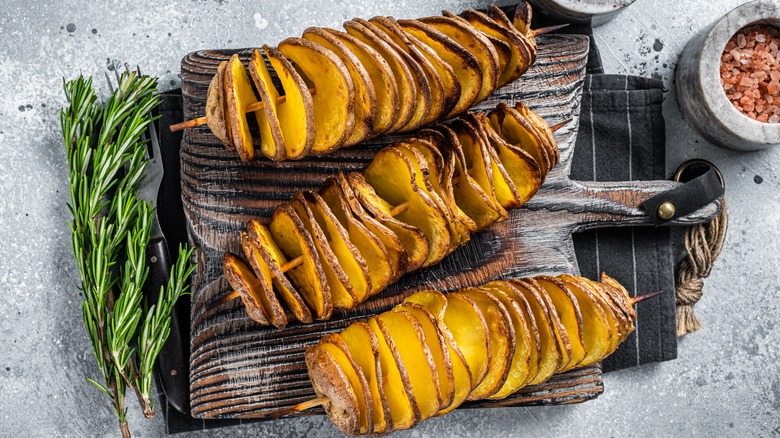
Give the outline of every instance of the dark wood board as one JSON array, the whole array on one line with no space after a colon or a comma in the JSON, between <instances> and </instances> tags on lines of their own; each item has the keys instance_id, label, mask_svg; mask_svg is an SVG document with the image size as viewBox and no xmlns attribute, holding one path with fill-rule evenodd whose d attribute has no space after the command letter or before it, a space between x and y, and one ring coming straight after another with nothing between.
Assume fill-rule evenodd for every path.
<instances>
[{"instance_id":1,"label":"dark wood board","mask_svg":"<svg viewBox=\"0 0 780 438\"><path fill-rule=\"evenodd\" d=\"M397 283L351 312L335 312L330 321L304 325L292 323L284 331L258 325L246 316L239 299L207 312L206 305L228 292L229 287L221 274L221 258L225 251L240 253L237 235L249 218L262 218L266 223L274 207L299 190L317 190L325 179L342 171L361 171L379 148L401 137L388 136L372 143L321 157L277 164L262 160L247 165L228 153L205 127L189 130L184 137L181 153L182 196L191 244L195 244L198 263L192 294L190 384L192 415L198 418L257 418L274 409L295 404L314 396L303 361L303 351L326 333L338 331L354 321L389 309L417 290L428 287L448 291L481 284L494 279L578 271L570 233L590 228L607 226L650 225L650 220L639 206L644 199L674 186L674 182L587 183L570 181L568 177L579 118L579 103L588 49L587 36L549 35L538 38L539 49L537 62L522 78L496 92L476 109L493 109L499 100L512 105L521 99L552 125L568 119L572 122L555 133L561 153L561 162L550 174L543 188L525 207L510 212L508 219L474 235L471 241L437 265L405 276ZM552 381L520 391L505 401L479 403L479 407L581 402L595 397L603 391L600 368L596 366L556 376ZM189 54L182 62L182 85L185 119L203 116L207 86L220 61L230 58L234 51L202 51ZM720 204L716 203L674 223L698 223L717 214ZM238 51L246 60L249 50Z\"/></svg>"}]
</instances>

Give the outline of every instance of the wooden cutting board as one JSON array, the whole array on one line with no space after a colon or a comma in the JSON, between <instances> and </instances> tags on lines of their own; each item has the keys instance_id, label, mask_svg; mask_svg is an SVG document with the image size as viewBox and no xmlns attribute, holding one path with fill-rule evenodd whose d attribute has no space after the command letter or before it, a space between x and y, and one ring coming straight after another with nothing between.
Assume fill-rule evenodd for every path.
<instances>
[{"instance_id":1,"label":"wooden cutting board","mask_svg":"<svg viewBox=\"0 0 780 438\"><path fill-rule=\"evenodd\" d=\"M455 251L439 264L408 275L351 312L334 311L332 320L305 325L293 323L283 330L258 325L247 317L239 299L208 312L206 306L230 290L221 273L221 258L226 250L241 254L238 235L247 220L258 217L267 222L274 207L300 190L317 190L325 179L340 172L362 171L379 148L403 137L386 136L367 145L301 161L278 163L262 160L247 165L228 152L205 127L189 130L184 136L181 152L182 197L191 244L195 244L198 264L192 292L190 382L192 416L199 418L260 418L268 411L295 404L314 397L303 360L303 351L327 333L341 330L352 322L389 309L413 292L425 288L451 291L497 279L541 274L578 273L571 236L573 232L605 226L650 225L649 217L638 207L646 199L677 184L669 181L618 183L581 183L568 178L579 119L580 98L588 50L588 36L548 35L537 39L539 46L537 61L522 78L502 88L475 109L493 109L499 100L512 105L521 99L551 125L570 119L570 123L555 133L561 153L561 162L552 172L536 196L523 208L510 211L508 219L474 235L469 243ZM466 405L481 407L581 402L598 396L603 390L599 365L557 375L548 383L526 388L506 400ZM203 116L207 87L219 63L237 52L247 61L250 50L232 51L200 51L189 54L182 62L182 87L185 119ZM713 217L720 209L719 203L715 203L674 223L698 223ZM318 408L307 413L322 413Z\"/></svg>"}]
</instances>

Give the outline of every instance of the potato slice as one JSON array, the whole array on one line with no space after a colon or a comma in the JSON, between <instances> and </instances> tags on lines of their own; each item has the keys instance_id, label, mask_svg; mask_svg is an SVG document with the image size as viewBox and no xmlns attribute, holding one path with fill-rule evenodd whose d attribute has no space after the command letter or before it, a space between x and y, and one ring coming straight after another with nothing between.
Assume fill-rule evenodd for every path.
<instances>
[{"instance_id":1,"label":"potato slice","mask_svg":"<svg viewBox=\"0 0 780 438\"><path fill-rule=\"evenodd\" d=\"M398 367L395 356L397 352L392 351L378 323L377 317L372 317L366 322L377 338L377 350L382 378L382 384L387 401L394 430L404 430L413 427L420 421L421 413L413 393L406 370Z\"/></svg>"},{"instance_id":2,"label":"potato slice","mask_svg":"<svg viewBox=\"0 0 780 438\"><path fill-rule=\"evenodd\" d=\"M467 243L471 236L470 228L464 223L463 217L473 223L468 217L458 209L453 197L444 188L441 182L445 168L443 155L439 151L430 141L424 139L412 138L406 144L422 157L421 171L429 176L425 179L429 185L430 192L434 195L432 197L447 218L450 233L452 237L452 250Z\"/></svg>"},{"instance_id":3,"label":"potato slice","mask_svg":"<svg viewBox=\"0 0 780 438\"><path fill-rule=\"evenodd\" d=\"M481 73L481 85L477 96L473 104L483 101L496 90L500 73L499 66L499 56L495 47L485 35L477 31L469 23L462 19L435 16L422 18L418 21L435 29L448 37L471 54L477 62ZM466 87L462 84L465 81L461 78L461 86ZM506 48L508 53L508 45Z\"/></svg>"},{"instance_id":4,"label":"potato slice","mask_svg":"<svg viewBox=\"0 0 780 438\"><path fill-rule=\"evenodd\" d=\"M633 306L630 302L631 298L627 290L618 282L604 273L602 273L600 280L600 284L604 287L605 291L617 302L619 306L624 312L630 325L629 328L629 333L635 329L634 322L636 319L636 314Z\"/></svg>"},{"instance_id":5,"label":"potato slice","mask_svg":"<svg viewBox=\"0 0 780 438\"><path fill-rule=\"evenodd\" d=\"M375 34L365 26L355 20L343 23L347 33L376 51L390 66L397 86L399 107L393 109L397 112L397 118L388 132L396 132L409 124L418 122L420 117L415 115L417 105L421 102L427 103L431 97L418 88L416 72L414 77L410 67L397 49ZM413 116L418 118L412 123Z\"/></svg>"},{"instance_id":6,"label":"potato slice","mask_svg":"<svg viewBox=\"0 0 780 438\"><path fill-rule=\"evenodd\" d=\"M457 349L461 351L470 371L472 385L470 392L480 384L488 373L488 365L491 360L492 346L489 340L489 330L485 317L475 302L468 297L457 293L447 294L447 304L442 321L447 328Z\"/></svg>"},{"instance_id":7,"label":"potato slice","mask_svg":"<svg viewBox=\"0 0 780 438\"><path fill-rule=\"evenodd\" d=\"M524 35L525 35L525 32L521 32L519 29L515 29L513 23L509 19L505 13L498 7L494 5L489 5L486 11L486 15L489 17L501 26L508 29L512 29L517 31ZM517 5L520 7L520 4Z\"/></svg>"},{"instance_id":8,"label":"potato slice","mask_svg":"<svg viewBox=\"0 0 780 438\"><path fill-rule=\"evenodd\" d=\"M253 49L249 67L249 72L261 101L263 105L262 109L255 111L259 129L260 137L259 141L261 151L265 156L273 161L282 161L286 159L286 151L278 117L276 100L280 96L273 83L264 59L258 49Z\"/></svg>"},{"instance_id":9,"label":"potato slice","mask_svg":"<svg viewBox=\"0 0 780 438\"><path fill-rule=\"evenodd\" d=\"M355 104L354 108L355 116L355 126L349 137L345 142L343 146L351 146L359 143L370 135L372 131L377 110L377 103L376 92L368 72L358 57L342 41L332 34L321 28L311 27L304 31L303 38L316 42L334 52L345 65L348 70L354 86L355 94Z\"/></svg>"},{"instance_id":10,"label":"potato slice","mask_svg":"<svg viewBox=\"0 0 780 438\"><path fill-rule=\"evenodd\" d=\"M503 304L493 296L479 289L473 288L466 288L457 292L472 299L479 308L485 318L489 332L488 340L490 344L491 354L488 366L488 372L480 384L471 391L468 400L479 400L488 398L502 388L508 376L516 343L515 329L509 312Z\"/></svg>"},{"instance_id":11,"label":"potato slice","mask_svg":"<svg viewBox=\"0 0 780 438\"><path fill-rule=\"evenodd\" d=\"M218 138L228 150L234 150L232 142L232 138L227 131L228 121L225 109L226 99L224 81L224 73L227 65L227 61L223 61L219 65L217 72L212 79L208 88L205 112L208 127L214 136Z\"/></svg>"},{"instance_id":12,"label":"potato slice","mask_svg":"<svg viewBox=\"0 0 780 438\"><path fill-rule=\"evenodd\" d=\"M435 415L440 409L440 395L438 387L436 365L425 338L422 328L416 318L407 313L399 312L386 312L377 316L377 322L385 337L385 340L393 353L398 367L408 378L414 398L420 410L420 420L424 420Z\"/></svg>"},{"instance_id":13,"label":"potato slice","mask_svg":"<svg viewBox=\"0 0 780 438\"><path fill-rule=\"evenodd\" d=\"M249 266L235 254L229 253L225 253L222 263L223 271L226 279L235 292L239 294L249 317L260 324L269 326L270 322L262 303L261 297L265 293L259 290L263 285L260 281L254 274Z\"/></svg>"},{"instance_id":14,"label":"potato slice","mask_svg":"<svg viewBox=\"0 0 780 438\"><path fill-rule=\"evenodd\" d=\"M472 177L488 196L493 204L498 207L502 217L506 217L507 212L503 205L507 204L511 206L514 196L506 184L500 184L501 180L500 175L494 175L490 157L487 145L478 131L462 117L453 121L449 126L457 135L464 166Z\"/></svg>"},{"instance_id":15,"label":"potato slice","mask_svg":"<svg viewBox=\"0 0 780 438\"><path fill-rule=\"evenodd\" d=\"M621 342L624 329L623 326L623 316L621 311L615 307L614 303L607 297L603 291L592 282L585 279L578 279L579 287L587 288L599 301L604 311L611 329L612 336L608 350L607 356L615 351Z\"/></svg>"},{"instance_id":16,"label":"potato slice","mask_svg":"<svg viewBox=\"0 0 780 438\"><path fill-rule=\"evenodd\" d=\"M483 87L483 72L477 58L465 47L434 27L418 20L401 20L397 22L408 32L437 53L437 55L451 67L456 75L460 86L460 93L457 103L444 118L450 118L467 110L477 102L483 89L489 87L490 79L487 79L488 83L487 87ZM476 38L469 42L476 43ZM485 52L479 55L487 55ZM491 89L487 94L493 91Z\"/></svg>"},{"instance_id":17,"label":"potato slice","mask_svg":"<svg viewBox=\"0 0 780 438\"><path fill-rule=\"evenodd\" d=\"M477 231L477 225L456 203L453 186L453 176L456 170L455 156L452 152L447 139L441 132L430 129L423 129L417 133L417 137L414 139L417 146L426 146L426 143L431 146L425 147L437 155L441 157L442 164L438 172L440 175L439 180L440 187L439 192L451 213L468 233L470 240L470 235Z\"/></svg>"},{"instance_id":18,"label":"potato slice","mask_svg":"<svg viewBox=\"0 0 780 438\"><path fill-rule=\"evenodd\" d=\"M350 382L352 390L356 397L358 412L358 434L367 434L371 433L373 424L372 417L372 403L370 387L363 373L351 356L349 348L343 338L338 333L326 334L320 341L319 347L327 351L338 364L342 371Z\"/></svg>"},{"instance_id":19,"label":"potato slice","mask_svg":"<svg viewBox=\"0 0 780 438\"><path fill-rule=\"evenodd\" d=\"M583 287L570 276L559 276L558 280L563 283L576 299L582 315L582 324L583 328L582 341L587 353L578 366L586 366L598 362L607 355L612 341L617 341L617 336L613 337L609 321L598 297L587 286Z\"/></svg>"},{"instance_id":20,"label":"potato slice","mask_svg":"<svg viewBox=\"0 0 780 438\"><path fill-rule=\"evenodd\" d=\"M448 10L443 10L442 15L446 18L458 21L482 36L482 38L490 43L496 56L497 75L494 91L506 84L500 81L503 74L509 64L513 54L513 51L509 44L503 40L483 31L464 18Z\"/></svg>"},{"instance_id":21,"label":"potato slice","mask_svg":"<svg viewBox=\"0 0 780 438\"><path fill-rule=\"evenodd\" d=\"M526 203L537 192L541 185L542 179L540 165L526 151L516 146L509 144L502 138L498 134L490 125L484 113L474 113L475 117L482 126L487 136L489 147L493 148L507 175L512 181L517 192L518 202L522 205Z\"/></svg>"},{"instance_id":22,"label":"potato slice","mask_svg":"<svg viewBox=\"0 0 780 438\"><path fill-rule=\"evenodd\" d=\"M537 113L533 111L521 102L516 102L515 109L529 120L531 127L535 129L537 136L540 140L540 144L546 148L551 164L549 171L560 161L560 155L554 135L551 129L544 119Z\"/></svg>"},{"instance_id":23,"label":"potato slice","mask_svg":"<svg viewBox=\"0 0 780 438\"><path fill-rule=\"evenodd\" d=\"M457 182L451 182L453 196L457 205L475 224L478 229L482 229L496 222L506 218L506 210L496 203L468 173L464 154L456 133L446 126L440 125L435 128L445 135L446 140L443 144L446 148L446 154L448 154L454 169L451 181L457 179Z\"/></svg>"},{"instance_id":24,"label":"potato slice","mask_svg":"<svg viewBox=\"0 0 780 438\"><path fill-rule=\"evenodd\" d=\"M446 345L451 364L453 379L453 391L452 402L447 406L442 408L437 416L446 414L461 405L467 398L473 386L470 368L463 354L456 343L453 335L444 323L444 315L448 302L446 297L438 291L432 290L418 291L405 299L400 306L406 309L425 308L435 320L440 334Z\"/></svg>"},{"instance_id":25,"label":"potato slice","mask_svg":"<svg viewBox=\"0 0 780 438\"><path fill-rule=\"evenodd\" d=\"M398 220L414 226L420 229L428 239L429 247L428 255L422 266L425 267L440 262L449 251L451 239L448 229L447 220L442 212L418 184L417 176L411 163L401 151L394 147L387 147L377 154L364 172L366 181L372 186L379 197L394 206L406 203L408 208L395 216Z\"/></svg>"},{"instance_id":26,"label":"potato slice","mask_svg":"<svg viewBox=\"0 0 780 438\"><path fill-rule=\"evenodd\" d=\"M372 424L371 433L379 435L393 430L392 419L382 383L383 379L378 354L378 341L376 335L365 322L357 321L348 326L341 334L356 365L360 369L368 383L371 394L371 402Z\"/></svg>"},{"instance_id":27,"label":"potato slice","mask_svg":"<svg viewBox=\"0 0 780 438\"><path fill-rule=\"evenodd\" d=\"M531 28L532 16L532 9L530 5L527 1L521 1L516 7L511 25L524 35L532 35L534 30Z\"/></svg>"},{"instance_id":28,"label":"potato slice","mask_svg":"<svg viewBox=\"0 0 780 438\"><path fill-rule=\"evenodd\" d=\"M334 36L342 42L350 52L354 54L368 74L376 95L376 104L374 121L372 129L369 133L368 137L374 137L384 134L392 128L399 116L397 111L400 106L398 86L392 70L389 63L374 49L353 36L346 33L331 29L321 29Z\"/></svg>"},{"instance_id":29,"label":"potato slice","mask_svg":"<svg viewBox=\"0 0 780 438\"><path fill-rule=\"evenodd\" d=\"M439 398L439 410L444 409L450 406L454 399L454 378L451 360L447 343L438 328L438 323L436 319L427 308L415 303L408 303L405 305L397 306L392 310L407 314L419 323L421 329L424 336L424 341L430 351L435 366L437 390Z\"/></svg>"},{"instance_id":30,"label":"potato slice","mask_svg":"<svg viewBox=\"0 0 780 438\"><path fill-rule=\"evenodd\" d=\"M363 223L382 243L388 254L392 267L393 275L390 281L391 283L398 279L407 271L408 261L407 252L401 240L396 233L369 214L364 208L356 196L347 178L342 172L337 177L338 182L345 199L350 208L354 217ZM417 231L418 236L423 234L418 230ZM397 221L399 225L407 225Z\"/></svg>"},{"instance_id":31,"label":"potato slice","mask_svg":"<svg viewBox=\"0 0 780 438\"><path fill-rule=\"evenodd\" d=\"M488 118L492 127L504 139L509 143L521 148L534 158L542 170L542 182L545 179L546 175L552 167L552 158L545 147L541 144L541 140L537 135L530 122L517 111L503 103L499 103L496 109L489 113Z\"/></svg>"},{"instance_id":32,"label":"potato slice","mask_svg":"<svg viewBox=\"0 0 780 438\"><path fill-rule=\"evenodd\" d=\"M360 432L360 410L357 396L348 377L337 360L333 357L332 353L319 345L307 349L305 353L305 361L311 383L317 396L323 396L328 399L322 406L330 419L345 435L354 435Z\"/></svg>"},{"instance_id":33,"label":"potato slice","mask_svg":"<svg viewBox=\"0 0 780 438\"><path fill-rule=\"evenodd\" d=\"M542 346L540 331L543 330L538 328L534 312L524 294L519 291L515 285L507 281L499 281L499 288L517 303L526 322L527 330L529 333L531 341L529 365L529 372L526 380L522 386L528 386L538 375L542 366L543 359ZM546 327L547 333L551 333L550 329ZM549 369L555 369L556 363Z\"/></svg>"},{"instance_id":34,"label":"potato slice","mask_svg":"<svg viewBox=\"0 0 780 438\"><path fill-rule=\"evenodd\" d=\"M300 257L304 257L301 265L286 272L286 276L293 282L312 312L315 319L326 320L330 318L332 311L331 293L328 284L318 253L311 236L293 208L287 202L275 208L269 227L274 240L289 261Z\"/></svg>"},{"instance_id":35,"label":"potato slice","mask_svg":"<svg viewBox=\"0 0 780 438\"><path fill-rule=\"evenodd\" d=\"M605 287L600 283L585 279L586 281L591 287L602 299L608 305L612 312L618 323L618 344L624 341L628 337L632 330L632 323L628 318L625 312L621 308L619 304L612 298L610 296Z\"/></svg>"},{"instance_id":36,"label":"potato slice","mask_svg":"<svg viewBox=\"0 0 780 438\"><path fill-rule=\"evenodd\" d=\"M429 125L450 114L457 104L461 95L461 86L455 70L428 45L412 34L407 31L392 17L374 17L369 21L382 29L400 47L406 51L418 62L425 72L431 91L432 101L427 115L422 125Z\"/></svg>"},{"instance_id":37,"label":"potato slice","mask_svg":"<svg viewBox=\"0 0 780 438\"><path fill-rule=\"evenodd\" d=\"M502 282L491 282L478 288L489 294L500 302L506 309L511 319L511 324L515 332L514 350L509 367L509 371L503 384L496 393L486 398L493 399L502 399L522 388L529 379L529 375L538 373L538 364L537 347L531 335L531 330L536 331L536 327L529 325L525 318L525 311L513 296L503 290Z\"/></svg>"},{"instance_id":38,"label":"potato slice","mask_svg":"<svg viewBox=\"0 0 780 438\"><path fill-rule=\"evenodd\" d=\"M286 327L288 320L286 314L274 292L272 282L273 275L268 265L263 258L246 232L242 231L240 234L240 241L242 249L246 258L249 262L257 278L256 289L259 293L256 298L259 298L269 323L280 329Z\"/></svg>"},{"instance_id":39,"label":"potato slice","mask_svg":"<svg viewBox=\"0 0 780 438\"><path fill-rule=\"evenodd\" d=\"M458 223L451 213L445 202L434 188L430 179L431 169L425 157L416 147L409 143L403 142L398 142L393 145L404 154L412 165L416 178L416 183L433 202L444 216L450 236L450 245L447 254L455 250L463 239L461 232L457 227Z\"/></svg>"},{"instance_id":40,"label":"potato slice","mask_svg":"<svg viewBox=\"0 0 780 438\"><path fill-rule=\"evenodd\" d=\"M411 272L421 267L428 258L429 250L429 241L426 235L417 227L397 219L390 214L391 206L377 195L372 186L367 183L363 175L352 171L348 177L350 185L361 205L391 231L398 236L407 255L406 273Z\"/></svg>"},{"instance_id":41,"label":"potato slice","mask_svg":"<svg viewBox=\"0 0 780 438\"><path fill-rule=\"evenodd\" d=\"M538 295L545 303L548 310L553 329L557 340L559 349L561 353L562 360L561 364L556 372L562 372L563 368L568 369L573 361L573 353L574 347L572 344L571 337L565 326L563 325L563 321L557 310L557 309L547 291L533 278L528 278L525 282L528 287L532 287L537 291Z\"/></svg>"},{"instance_id":42,"label":"potato slice","mask_svg":"<svg viewBox=\"0 0 780 438\"><path fill-rule=\"evenodd\" d=\"M583 341L583 325L582 312L579 306L576 298L563 282L554 277L540 276L535 278L538 284L546 291L556 310L572 345L572 357L568 366L561 370L562 372L571 369L579 367L581 362L588 354L586 347Z\"/></svg>"},{"instance_id":43,"label":"potato slice","mask_svg":"<svg viewBox=\"0 0 780 438\"><path fill-rule=\"evenodd\" d=\"M499 81L498 86L500 87L513 81L520 77L529 67L532 59L531 48L524 35L513 29L507 29L483 13L469 8L460 15L474 26L478 30L509 45L511 55Z\"/></svg>"},{"instance_id":44,"label":"potato slice","mask_svg":"<svg viewBox=\"0 0 780 438\"><path fill-rule=\"evenodd\" d=\"M478 114L482 116L484 123L473 113L469 113L461 117L480 137L489 161L497 200L502 207L508 210L516 208L522 205L520 201L520 194L516 185L509 175L495 148L493 148L490 142L487 130L493 131L488 125L487 120L483 113Z\"/></svg>"},{"instance_id":45,"label":"potato slice","mask_svg":"<svg viewBox=\"0 0 780 438\"><path fill-rule=\"evenodd\" d=\"M313 96L313 107L315 127L315 138L312 151L319 154L326 154L340 147L349 137L354 127L354 116L355 94L354 84L344 63L331 51L319 44L311 41L299 38L287 38L279 44L278 50L295 64L296 68L305 75L313 85L317 92Z\"/></svg>"},{"instance_id":46,"label":"potato slice","mask_svg":"<svg viewBox=\"0 0 780 438\"><path fill-rule=\"evenodd\" d=\"M290 204L304 225L307 232L311 235L330 289L333 306L338 309L352 309L359 301L360 297L354 285L342 265L341 259L331 246L326 233L314 215L304 194L300 192L294 195Z\"/></svg>"},{"instance_id":47,"label":"potato slice","mask_svg":"<svg viewBox=\"0 0 780 438\"><path fill-rule=\"evenodd\" d=\"M390 257L385 247L380 239L353 216L346 202L342 191L336 179L331 178L325 182L321 192L321 197L318 195L314 197L317 202L326 205L320 208L328 208L339 223L346 230L349 242L354 245L358 253L365 261L371 287L368 294L373 295L381 291L389 285L395 273Z\"/></svg>"},{"instance_id":48,"label":"potato slice","mask_svg":"<svg viewBox=\"0 0 780 438\"><path fill-rule=\"evenodd\" d=\"M568 363L571 354L570 347L566 348L559 340L560 321L553 319L553 314L540 294L539 289L527 281L523 280L512 280L508 282L517 296L525 299L533 315L539 335L539 341L541 346L538 371L536 375L526 385L534 385L546 381L559 369L564 361Z\"/></svg>"},{"instance_id":49,"label":"potato slice","mask_svg":"<svg viewBox=\"0 0 780 438\"><path fill-rule=\"evenodd\" d=\"M517 23L521 26L517 28L514 24L501 9L494 5L490 5L487 10L487 15L501 26L521 36L521 40L527 48L530 58L528 62L529 66L535 62L536 58L536 51L537 47L535 39L535 34L531 28L531 6L526 2L520 2L515 9L515 19L522 22ZM527 14L527 17L521 18L522 14Z\"/></svg>"},{"instance_id":50,"label":"potato slice","mask_svg":"<svg viewBox=\"0 0 780 438\"><path fill-rule=\"evenodd\" d=\"M243 161L252 161L255 156L253 137L248 124L245 108L249 105L258 101L252 88L251 81L245 68L237 54L233 54L225 70L226 106L234 148ZM259 114L254 112L254 117L259 118Z\"/></svg>"},{"instance_id":51,"label":"potato slice","mask_svg":"<svg viewBox=\"0 0 780 438\"><path fill-rule=\"evenodd\" d=\"M375 38L379 39L392 48L400 57L407 66L412 74L412 79L417 89L417 100L413 108L413 113L411 118L407 123L398 130L398 132L407 132L418 128L424 124L434 102L434 93L441 90L436 88L428 81L431 76L432 68L423 57L414 57L407 48L399 45L397 41L392 38L390 34L373 22L357 18L352 20L360 25Z\"/></svg>"},{"instance_id":52,"label":"potato slice","mask_svg":"<svg viewBox=\"0 0 780 438\"><path fill-rule=\"evenodd\" d=\"M252 241L256 250L268 266L273 276L272 284L274 288L281 296L288 308L298 320L304 323L308 323L312 322L312 316L303 299L281 270L281 266L287 263L287 260L273 239L269 230L258 221L253 219L247 223L246 231L249 237Z\"/></svg>"},{"instance_id":53,"label":"potato slice","mask_svg":"<svg viewBox=\"0 0 780 438\"><path fill-rule=\"evenodd\" d=\"M463 354L458 348L451 333L441 327L444 325L440 323L439 328L442 337L446 340L448 353L451 360L454 388L453 395L453 399L450 405L440 410L437 416L440 416L450 412L458 407L465 401L473 386L471 372L468 364Z\"/></svg>"},{"instance_id":54,"label":"potato slice","mask_svg":"<svg viewBox=\"0 0 780 438\"><path fill-rule=\"evenodd\" d=\"M368 264L362 254L349 238L349 234L324 201L316 192L306 193L306 199L313 214L318 223L323 230L330 245L351 282L357 295L358 302L364 301L374 289L371 280Z\"/></svg>"},{"instance_id":55,"label":"potato slice","mask_svg":"<svg viewBox=\"0 0 780 438\"><path fill-rule=\"evenodd\" d=\"M275 72L285 92L285 101L276 106L288 160L300 159L309 154L314 144L315 136L314 106L312 96L306 84L287 58L274 48L264 45L263 49Z\"/></svg>"}]
</instances>

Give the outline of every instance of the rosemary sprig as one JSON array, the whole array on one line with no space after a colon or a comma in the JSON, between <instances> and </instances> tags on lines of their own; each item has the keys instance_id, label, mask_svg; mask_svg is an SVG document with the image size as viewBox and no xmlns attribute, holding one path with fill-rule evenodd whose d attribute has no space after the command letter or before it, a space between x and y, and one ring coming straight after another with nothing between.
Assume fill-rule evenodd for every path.
<instances>
[{"instance_id":1,"label":"rosemary sprig","mask_svg":"<svg viewBox=\"0 0 780 438\"><path fill-rule=\"evenodd\" d=\"M150 398L153 364L170 332L170 313L177 298L187 293L189 276L194 268L189 265L190 251L180 247L175 269L158 302L150 306L144 303L142 289L148 273L145 257L146 248L149 244L153 210L151 205L136 195L146 164L146 143L140 139L152 120L149 112L161 102L155 93L156 79L124 73L117 89L100 108L91 79L80 78L63 84L68 106L60 112L60 121L68 160L72 242L75 260L81 277L80 288L84 295L83 316L103 383L87 379L112 399L123 436L129 436L124 399L128 385L134 390L147 418L154 414ZM137 338L138 350L133 346Z\"/></svg>"}]
</instances>

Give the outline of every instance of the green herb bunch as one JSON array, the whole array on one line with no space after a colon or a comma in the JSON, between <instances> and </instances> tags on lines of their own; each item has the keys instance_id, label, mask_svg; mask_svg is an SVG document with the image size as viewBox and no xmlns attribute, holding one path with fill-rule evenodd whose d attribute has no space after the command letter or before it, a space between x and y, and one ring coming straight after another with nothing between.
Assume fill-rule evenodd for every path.
<instances>
[{"instance_id":1,"label":"green herb bunch","mask_svg":"<svg viewBox=\"0 0 780 438\"><path fill-rule=\"evenodd\" d=\"M94 353L103 383L87 379L110 398L118 418L123 436L130 436L123 399L128 387L133 389L146 417L155 415L150 393L154 362L170 332L170 313L177 299L188 292L188 279L195 267L189 264L191 250L181 246L167 286L162 288L157 303L147 303L141 292L149 270L146 264L146 248L149 243L153 209L151 204L137 196L137 190L145 172L147 145L142 136L152 122L151 111L161 103L155 91L157 84L154 78L126 73L121 76L119 85L101 108L91 79L81 77L63 84L68 106L61 110L60 121L68 160L72 242L75 259L81 278L80 288L84 295L83 308L84 323L92 342Z\"/></svg>"}]
</instances>

